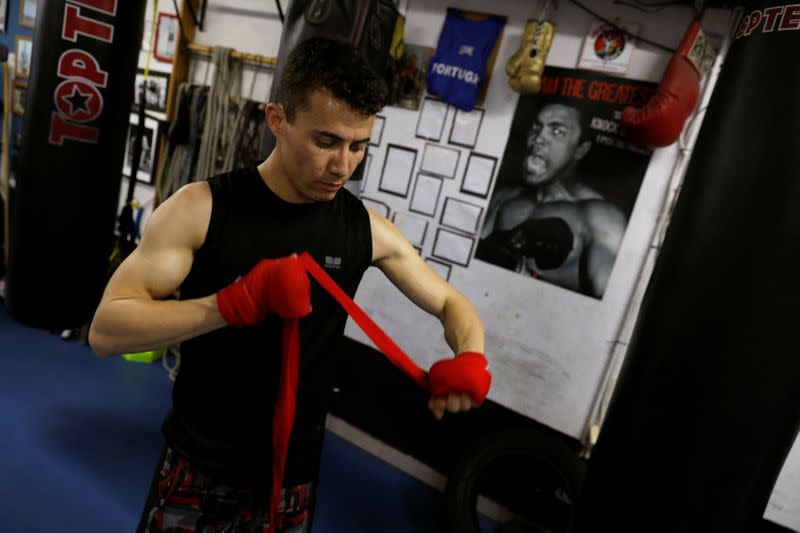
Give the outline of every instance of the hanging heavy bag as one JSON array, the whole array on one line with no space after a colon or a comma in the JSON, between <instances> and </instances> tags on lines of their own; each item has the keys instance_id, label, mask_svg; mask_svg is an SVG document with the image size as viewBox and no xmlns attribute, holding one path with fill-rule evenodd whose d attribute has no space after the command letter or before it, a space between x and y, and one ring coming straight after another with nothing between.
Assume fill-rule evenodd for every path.
<instances>
[{"instance_id":1,"label":"hanging heavy bag","mask_svg":"<svg viewBox=\"0 0 800 533\"><path fill-rule=\"evenodd\" d=\"M288 56L297 44L311 37L326 37L345 40L352 43L376 72L381 76L385 76L385 71L396 23L399 13L392 0L293 0L286 15L269 100L274 100L278 81L284 69ZM266 158L275 147L275 138L268 129L262 139L261 158ZM362 179L366 157L354 171L351 179L356 180Z\"/></svg>"},{"instance_id":2,"label":"hanging heavy bag","mask_svg":"<svg viewBox=\"0 0 800 533\"><path fill-rule=\"evenodd\" d=\"M104 288L119 198L125 138L128 127L144 20L145 0L85 0L69 2L61 0L40 0L33 40L28 101L36 104L26 106L10 239L8 283L8 310L13 318L28 325L53 330L77 329L87 323L95 309Z\"/></svg>"},{"instance_id":3,"label":"hanging heavy bag","mask_svg":"<svg viewBox=\"0 0 800 533\"><path fill-rule=\"evenodd\" d=\"M783 1L749 2L716 81L662 247L653 270L626 358L589 464L576 532L614 531L747 533L758 531L777 478L800 429L800 363L799 310L796 299L800 291L798 240L800 236L800 171L797 149L800 144L800 108L795 104L800 86L800 70L795 68L800 33L788 15L762 16L764 12L781 13Z\"/></svg>"}]
</instances>

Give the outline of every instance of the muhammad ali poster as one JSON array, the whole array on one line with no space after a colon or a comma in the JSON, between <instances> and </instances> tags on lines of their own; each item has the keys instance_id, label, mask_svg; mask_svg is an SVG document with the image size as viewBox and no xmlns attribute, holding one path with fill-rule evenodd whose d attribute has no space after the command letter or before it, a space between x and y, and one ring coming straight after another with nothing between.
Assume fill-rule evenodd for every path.
<instances>
[{"instance_id":1,"label":"muhammad ali poster","mask_svg":"<svg viewBox=\"0 0 800 533\"><path fill-rule=\"evenodd\" d=\"M476 252L475 258L597 299L602 298L652 153L633 145L622 134L619 121L625 105L643 106L658 86L654 83L617 78L595 72L549 67L544 72L540 94L520 96Z\"/></svg>"}]
</instances>

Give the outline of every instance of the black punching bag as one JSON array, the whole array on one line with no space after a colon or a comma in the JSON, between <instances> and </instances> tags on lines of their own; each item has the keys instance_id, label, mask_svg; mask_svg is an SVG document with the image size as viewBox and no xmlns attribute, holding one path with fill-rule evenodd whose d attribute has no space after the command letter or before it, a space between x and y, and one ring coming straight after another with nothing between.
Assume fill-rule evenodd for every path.
<instances>
[{"instance_id":1,"label":"black punching bag","mask_svg":"<svg viewBox=\"0 0 800 533\"><path fill-rule=\"evenodd\" d=\"M80 327L90 319L104 288L119 196L123 159L141 40L146 0L40 0L33 42L33 55L16 188L9 257L7 306L11 315L20 322L36 327L57 330Z\"/></svg>"},{"instance_id":2,"label":"black punching bag","mask_svg":"<svg viewBox=\"0 0 800 533\"><path fill-rule=\"evenodd\" d=\"M715 86L679 197L639 315L631 345L596 446L591 456L576 532L757 532L773 487L800 427L800 304L800 81L796 52L800 49L800 10L783 8L781 0L748 4Z\"/></svg>"},{"instance_id":3,"label":"black punching bag","mask_svg":"<svg viewBox=\"0 0 800 533\"><path fill-rule=\"evenodd\" d=\"M270 101L274 101L278 81L283 71L288 56L297 44L312 37L326 37L344 40L353 44L360 52L362 56L380 76L384 76L396 23L399 13L393 0L292 0L285 18L278 55L271 88ZM267 128L260 148L262 157L266 158L275 147L275 139ZM352 179L361 179L365 162L363 161L353 173Z\"/></svg>"}]
</instances>

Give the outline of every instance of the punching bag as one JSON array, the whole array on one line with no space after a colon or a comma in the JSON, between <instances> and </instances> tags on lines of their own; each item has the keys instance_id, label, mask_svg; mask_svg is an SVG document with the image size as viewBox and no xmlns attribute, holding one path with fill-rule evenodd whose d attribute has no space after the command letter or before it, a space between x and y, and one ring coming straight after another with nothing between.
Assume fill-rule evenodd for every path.
<instances>
[{"instance_id":1,"label":"punching bag","mask_svg":"<svg viewBox=\"0 0 800 533\"><path fill-rule=\"evenodd\" d=\"M277 86L288 56L297 44L312 37L326 37L344 40L351 43L361 52L362 56L380 76L384 76L389 56L389 52L399 12L392 0L292 0L285 18L278 55L271 88L270 101L274 101ZM268 157L275 146L275 138L267 128L263 137L261 151L262 159ZM354 172L351 179L356 180L361 179L366 157Z\"/></svg>"},{"instance_id":2,"label":"punching bag","mask_svg":"<svg viewBox=\"0 0 800 533\"><path fill-rule=\"evenodd\" d=\"M757 532L773 488L800 426L800 336L797 329L800 322L800 148L800 70L796 69L800 37L800 12L777 1L747 4L712 95L676 206L635 326L634 334L597 443L590 458L586 485L579 505L576 531L719 532Z\"/></svg>"},{"instance_id":3,"label":"punching bag","mask_svg":"<svg viewBox=\"0 0 800 533\"><path fill-rule=\"evenodd\" d=\"M16 188L9 258L8 287L8 311L18 321L35 327L58 330L81 327L90 319L104 288L120 190L123 159L141 40L146 0L40 0L33 40L33 55Z\"/></svg>"}]
</instances>

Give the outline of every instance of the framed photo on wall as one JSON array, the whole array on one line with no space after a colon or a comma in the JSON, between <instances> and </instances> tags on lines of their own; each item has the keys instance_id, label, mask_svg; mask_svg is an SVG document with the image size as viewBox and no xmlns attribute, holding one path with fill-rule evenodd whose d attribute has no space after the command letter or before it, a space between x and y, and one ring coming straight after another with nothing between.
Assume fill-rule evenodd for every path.
<instances>
[{"instance_id":1,"label":"framed photo on wall","mask_svg":"<svg viewBox=\"0 0 800 533\"><path fill-rule=\"evenodd\" d=\"M19 24L24 27L30 28L34 28L38 9L38 0L21 0L20 4L19 19Z\"/></svg>"},{"instance_id":2,"label":"framed photo on wall","mask_svg":"<svg viewBox=\"0 0 800 533\"><path fill-rule=\"evenodd\" d=\"M178 30L178 19L176 15L168 13L160 12L157 17L156 26L155 44L153 56L160 61L169 63L173 63Z\"/></svg>"},{"instance_id":3,"label":"framed photo on wall","mask_svg":"<svg viewBox=\"0 0 800 533\"><path fill-rule=\"evenodd\" d=\"M170 75L150 70L146 83L145 94L145 100L147 109L161 113L166 112L166 107L169 79ZM134 102L138 107L142 85L145 84L145 78L144 71L141 70L136 74L135 83Z\"/></svg>"},{"instance_id":4,"label":"framed photo on wall","mask_svg":"<svg viewBox=\"0 0 800 533\"><path fill-rule=\"evenodd\" d=\"M151 185L155 183L154 169L155 161L157 161L157 153L159 137L159 121L146 116L144 124L140 161L136 175L136 179L141 182ZM132 176L133 158L133 145L138 127L138 116L135 112L130 114L130 124L126 140L125 155L123 162L123 174L127 176Z\"/></svg>"},{"instance_id":5,"label":"framed photo on wall","mask_svg":"<svg viewBox=\"0 0 800 533\"><path fill-rule=\"evenodd\" d=\"M0 32L6 33L7 29L7 22L8 4L8 0L0 0Z\"/></svg>"},{"instance_id":6,"label":"framed photo on wall","mask_svg":"<svg viewBox=\"0 0 800 533\"><path fill-rule=\"evenodd\" d=\"M24 115L28 86L28 82L18 80L14 80L13 84L12 103L12 110L15 115Z\"/></svg>"},{"instance_id":7,"label":"framed photo on wall","mask_svg":"<svg viewBox=\"0 0 800 533\"><path fill-rule=\"evenodd\" d=\"M16 46L15 77L24 78L28 78L30 74L32 55L32 38L28 36L18 36L16 38Z\"/></svg>"}]
</instances>

